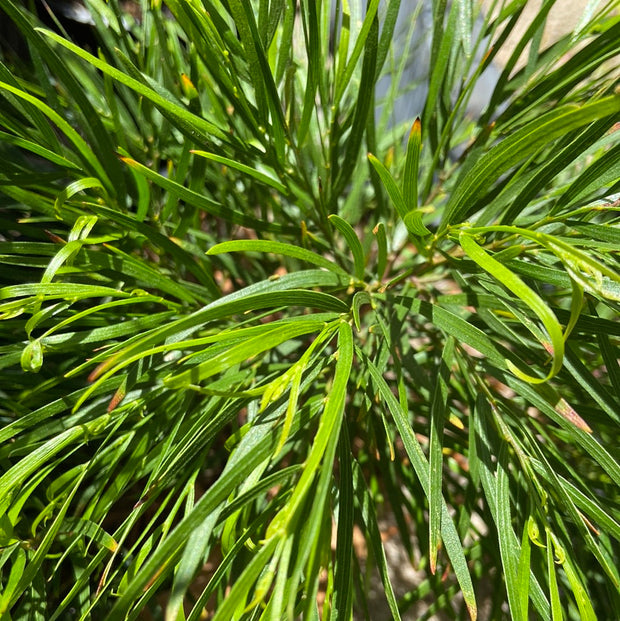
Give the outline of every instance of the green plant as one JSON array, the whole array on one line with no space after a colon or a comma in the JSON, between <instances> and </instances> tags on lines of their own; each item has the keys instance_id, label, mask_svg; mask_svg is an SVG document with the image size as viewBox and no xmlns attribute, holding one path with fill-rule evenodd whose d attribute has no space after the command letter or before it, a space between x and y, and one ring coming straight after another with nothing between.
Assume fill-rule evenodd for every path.
<instances>
[{"instance_id":1,"label":"green plant","mask_svg":"<svg viewBox=\"0 0 620 621\"><path fill-rule=\"evenodd\" d=\"M334 3L342 17L330 28L330 2L279 0L176 0L141 2L139 19L123 13L118 1L87 0L98 44L89 51L38 25L33 15L10 0L0 0L0 8L23 37L28 59L6 49L0 68L0 258L4 288L0 289L0 551L1 619L137 618L146 607L170 620L200 618L207 605L216 619L369 618L366 591L376 566L393 619L421 600L450 618L476 617L478 600L490 607L489 618L608 619L620 608L618 565L620 464L617 458L620 381L617 310L620 299L618 208L620 153L615 126L620 108L615 66L620 30L611 1L582 22L579 30L541 50L540 35L553 0L546 1L516 48L480 118L468 118L464 111L482 70L492 61L527 3L497 2L480 35L472 37L475 6L464 0L434 2L429 88L422 119L396 123L388 117L399 88L375 102L374 84L387 71L398 86L404 66L390 45L400 2ZM391 513L403 545L425 577L398 600L391 585L377 516ZM354 532L362 534L366 551L353 547ZM525 64L515 69L520 52L531 43Z\"/></svg>"}]
</instances>

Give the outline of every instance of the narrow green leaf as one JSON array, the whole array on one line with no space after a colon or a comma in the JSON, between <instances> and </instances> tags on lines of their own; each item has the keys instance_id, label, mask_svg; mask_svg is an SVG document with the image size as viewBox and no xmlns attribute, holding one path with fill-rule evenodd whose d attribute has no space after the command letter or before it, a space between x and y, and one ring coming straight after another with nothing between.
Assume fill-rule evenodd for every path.
<instances>
[{"instance_id":1,"label":"narrow green leaf","mask_svg":"<svg viewBox=\"0 0 620 621\"><path fill-rule=\"evenodd\" d=\"M319 83L321 71L323 67L321 63L320 34L320 27L317 13L319 8L315 3L301 3L302 22L304 29L305 41L308 59L308 69L301 118L297 132L297 142L298 146L303 144L308 134L311 120L316 108L316 93ZM294 10L289 7L291 14Z\"/></svg>"},{"instance_id":2,"label":"narrow green leaf","mask_svg":"<svg viewBox=\"0 0 620 621\"><path fill-rule=\"evenodd\" d=\"M2 0L2 9L10 18L33 49L35 59L49 67L57 85L66 93L74 103L72 107L76 114L75 122L89 139L89 143L107 172L112 182L108 187L108 191L114 196L123 194L127 189L118 160L114 155L115 141L101 119L99 113L79 79L74 74L65 59L60 58L51 47L48 41L34 28L27 11L20 5L16 5L9 0ZM51 128L38 121L38 114L32 114L43 136L48 137L50 147L55 150L59 143ZM55 89L45 68L41 79L51 102L56 103Z\"/></svg>"},{"instance_id":3,"label":"narrow green leaf","mask_svg":"<svg viewBox=\"0 0 620 621\"><path fill-rule=\"evenodd\" d=\"M293 570L287 610L287 618L293 618L295 610L303 609L302 618L310 618L312 614L309 609L316 607L320 567L331 552L330 547L332 528L332 515L329 503L333 482L334 463L340 431L339 426L327 441L323 458L318 470L318 479L313 487L313 493L305 499L306 512L298 512L293 521L289 523L289 531L293 532L302 526L298 538L300 543L297 561ZM308 589L309 595L305 605L298 604L297 594L307 575L314 576L313 583ZM328 583L325 592L325 602L331 600L333 589L333 565L328 564Z\"/></svg>"},{"instance_id":4,"label":"narrow green leaf","mask_svg":"<svg viewBox=\"0 0 620 621\"><path fill-rule=\"evenodd\" d=\"M221 291L213 279L205 259L196 256L185 250L169 237L159 232L152 226L140 221L128 214L123 214L115 210L99 205L89 204L87 209L122 228L136 231L147 239L157 248L171 256L181 266L196 277L197 281L203 285L212 299L220 297Z\"/></svg>"},{"instance_id":5,"label":"narrow green leaf","mask_svg":"<svg viewBox=\"0 0 620 621\"><path fill-rule=\"evenodd\" d=\"M118 542L103 528L98 524L90 520L83 518L66 518L60 532L65 532L70 534L84 536L96 542L111 552L115 552L118 548Z\"/></svg>"},{"instance_id":6,"label":"narrow green leaf","mask_svg":"<svg viewBox=\"0 0 620 621\"><path fill-rule=\"evenodd\" d=\"M198 301L185 284L164 273L161 269L157 269L138 258L134 257L111 245L106 244L105 247L114 255L111 258L111 264L117 269L118 273L133 277L138 279L140 286L160 292L174 296L179 300L188 302L194 304Z\"/></svg>"},{"instance_id":7,"label":"narrow green leaf","mask_svg":"<svg viewBox=\"0 0 620 621\"><path fill-rule=\"evenodd\" d=\"M599 541L594 538L589 527L584 521L582 516L573 502L568 492L562 485L560 480L557 476L555 471L548 461L535 440L532 442L534 451L537 453L540 461L545 467L548 473L553 482L553 489L562 503L564 509L580 532L582 539L598 561L616 587L620 587L620 577L616 568L613 564L609 562L607 555L603 553Z\"/></svg>"},{"instance_id":8,"label":"narrow green leaf","mask_svg":"<svg viewBox=\"0 0 620 621\"><path fill-rule=\"evenodd\" d=\"M413 296L384 296L379 293L374 296L379 300L386 300L410 312L415 315L419 315L429 321L448 334L454 336L457 340L471 346L486 357L495 365L502 369L507 368L506 357L509 352L501 347L495 340L484 333L481 329L467 321L457 314L436 305L431 304Z\"/></svg>"},{"instance_id":9,"label":"narrow green leaf","mask_svg":"<svg viewBox=\"0 0 620 621\"><path fill-rule=\"evenodd\" d=\"M338 215L333 214L327 217L335 228L339 230L345 238L345 239L354 259L354 271L356 279L363 280L365 268L365 258L363 249L360 241L354 230L349 223L344 220Z\"/></svg>"},{"instance_id":10,"label":"narrow green leaf","mask_svg":"<svg viewBox=\"0 0 620 621\"><path fill-rule=\"evenodd\" d=\"M27 459L22 459L6 471L0 478L0 516L6 512L22 484L39 468L64 449L90 434L97 435L106 427L110 419L109 415L105 414L81 425L73 427L46 442L41 446L30 453Z\"/></svg>"},{"instance_id":11,"label":"narrow green leaf","mask_svg":"<svg viewBox=\"0 0 620 621\"><path fill-rule=\"evenodd\" d=\"M282 551L279 556L278 563L278 568L275 578L275 582L269 602L264 614L267 621L276 621L282 618L286 615L286 609L285 602L290 594L292 582L291 578L287 578L290 572L288 571L294 556L294 549L295 537L291 534L284 542L281 547Z\"/></svg>"},{"instance_id":12,"label":"narrow green leaf","mask_svg":"<svg viewBox=\"0 0 620 621\"><path fill-rule=\"evenodd\" d=\"M401 0L390 0L382 16L382 30L378 48L377 57L376 79L378 79L381 71L388 56L389 51L392 44L400 8L401 4Z\"/></svg>"},{"instance_id":13,"label":"narrow green leaf","mask_svg":"<svg viewBox=\"0 0 620 621\"><path fill-rule=\"evenodd\" d=\"M572 443L580 445L592 459L596 461L608 474L612 480L620 480L620 465L603 444L594 434L575 423L572 418L561 411L564 405L557 392L552 399L543 398L544 391L538 390L541 388L510 376L506 375L503 380L507 385L546 415L568 433Z\"/></svg>"},{"instance_id":14,"label":"narrow green leaf","mask_svg":"<svg viewBox=\"0 0 620 621\"><path fill-rule=\"evenodd\" d=\"M354 460L352 469L354 490L356 495L363 525L366 529L367 539L371 547L384 590L388 605L394 621L400 621L401 617L389 575L388 565L377 520L376 512L372 495L364 481L362 472L358 462Z\"/></svg>"},{"instance_id":15,"label":"narrow green leaf","mask_svg":"<svg viewBox=\"0 0 620 621\"><path fill-rule=\"evenodd\" d=\"M356 66L362 53L367 54L369 49L378 45L372 41L371 28L377 24L375 20L379 4L379 0L370 0L367 6L364 20L353 49L342 74L336 76L336 92L334 99L336 106L340 102L346 89L349 85ZM368 100L368 90L362 89L360 84L360 93ZM374 77L375 65L373 60L372 67L372 83L374 83ZM370 43L366 41L370 39Z\"/></svg>"},{"instance_id":16,"label":"narrow green leaf","mask_svg":"<svg viewBox=\"0 0 620 621\"><path fill-rule=\"evenodd\" d=\"M193 608L187 619L191 621L197 621L203 613L208 601L212 594L225 577L232 563L246 544L248 539L263 525L264 517L259 515L237 538L232 547L218 566L213 575L195 603ZM288 478L299 470L300 466L292 466L265 477L250 489L236 498L221 511L218 518L220 522L248 504L253 500L266 493L276 485L284 484ZM191 551L187 548L184 555L191 556ZM202 531L202 527L197 527Z\"/></svg>"},{"instance_id":17,"label":"narrow green leaf","mask_svg":"<svg viewBox=\"0 0 620 621\"><path fill-rule=\"evenodd\" d=\"M562 366L564 354L564 341L562 331L556 316L540 297L521 280L518 276L492 257L475 242L472 235L462 231L459 238L462 248L473 260L511 291L531 309L544 326L550 339L541 343L547 352L552 355L552 366L544 378L535 377L525 373L508 360L507 365L513 373L524 380L533 383L540 383L545 382L557 374Z\"/></svg>"},{"instance_id":18,"label":"narrow green leaf","mask_svg":"<svg viewBox=\"0 0 620 621\"><path fill-rule=\"evenodd\" d=\"M272 72L266 57L257 28L253 7L248 3L241 0L229 0L229 6L245 50L251 78L254 86L254 94L261 120L265 127L271 121L270 126L272 137L272 141L280 162L284 162L284 155L285 137L288 133L282 111L283 107L274 81Z\"/></svg>"},{"instance_id":19,"label":"narrow green leaf","mask_svg":"<svg viewBox=\"0 0 620 621\"><path fill-rule=\"evenodd\" d=\"M28 342L21 355L21 360L20 360L22 369L27 372L39 372L43 363L43 348L41 339L35 339Z\"/></svg>"},{"instance_id":20,"label":"narrow green leaf","mask_svg":"<svg viewBox=\"0 0 620 621\"><path fill-rule=\"evenodd\" d=\"M61 155L50 150L35 142L0 131L0 142L11 144L27 150L59 166L75 170L80 170L80 166L74 162Z\"/></svg>"},{"instance_id":21,"label":"narrow green leaf","mask_svg":"<svg viewBox=\"0 0 620 621\"><path fill-rule=\"evenodd\" d=\"M332 619L350 619L352 614L353 598L353 584L351 568L353 557L353 504L352 455L347 428L347 422L343 421L340 435L338 456L339 460L339 487L336 553L334 575L334 590Z\"/></svg>"},{"instance_id":22,"label":"narrow green leaf","mask_svg":"<svg viewBox=\"0 0 620 621\"><path fill-rule=\"evenodd\" d=\"M112 297L129 297L135 294L139 300L142 292L135 293L122 291L109 287L94 285L47 283L32 283L28 284L8 286L0 289L0 300L28 296L41 296L45 299L49 300L59 298L73 300L111 296Z\"/></svg>"},{"instance_id":23,"label":"narrow green leaf","mask_svg":"<svg viewBox=\"0 0 620 621\"><path fill-rule=\"evenodd\" d=\"M24 570L19 577L19 581L15 589L8 602L7 608L10 608L18 599L26 589L30 587L36 575L40 572L43 563L62 526L66 514L70 506L72 500L86 474L86 469L78 479L67 495L51 525L46 529L45 534ZM0 614L4 614L5 610L0 609Z\"/></svg>"},{"instance_id":24,"label":"narrow green leaf","mask_svg":"<svg viewBox=\"0 0 620 621\"><path fill-rule=\"evenodd\" d=\"M373 167L378 174L400 218L404 220L404 219L408 212L407 205L401 192L389 171L373 154L369 153L368 158Z\"/></svg>"},{"instance_id":25,"label":"narrow green leaf","mask_svg":"<svg viewBox=\"0 0 620 621\"><path fill-rule=\"evenodd\" d=\"M563 621L563 615L555 567L554 548L548 527L547 530L547 543L546 547L547 571L550 594L551 610L551 615L552 621Z\"/></svg>"},{"instance_id":26,"label":"narrow green leaf","mask_svg":"<svg viewBox=\"0 0 620 621\"><path fill-rule=\"evenodd\" d=\"M501 232L519 235L545 247L554 254L564 265L572 280L588 292L603 298L620 301L620 274L588 253L558 237L535 230L531 230L513 226L498 225L485 227L475 227L467 229L467 233L473 235L494 232ZM578 290L576 295L582 295Z\"/></svg>"},{"instance_id":27,"label":"narrow green leaf","mask_svg":"<svg viewBox=\"0 0 620 621\"><path fill-rule=\"evenodd\" d=\"M327 294L312 291L296 290L283 292L277 291L250 295L243 297L234 296L227 305L212 304L190 316L156 330L109 357L94 370L88 378L95 383L78 399L74 407L74 412L86 401L102 382L123 368L149 355L150 351L145 349L146 345L161 341L166 335L176 333L184 327L196 329L200 324L194 320L201 315L205 321L225 317L232 313L236 315L246 311L294 305L306 305L317 308L330 307L325 310L336 310L344 313L349 309L339 299ZM231 364L226 354L222 353L217 359L217 365L210 368L206 362L191 370L167 379L168 387L175 388L190 385L224 369ZM239 362L253 357L254 353L260 353L266 350L261 348L265 343L254 337L251 346L241 344L231 356ZM305 326L306 334L319 329L324 325L322 323L310 322L314 327ZM286 334L302 329L292 322ZM265 325L265 330L271 330L270 325ZM255 344L259 347L255 350L251 349Z\"/></svg>"},{"instance_id":28,"label":"narrow green leaf","mask_svg":"<svg viewBox=\"0 0 620 621\"><path fill-rule=\"evenodd\" d=\"M304 371L311 363L312 357L315 352L324 346L327 341L331 339L337 327L337 322L333 321L322 329L321 333L317 336L306 350L297 364L292 366L293 376L290 382L290 393L288 404L280 438L274 454L279 454L288 439L294 419L295 413L298 408L298 400ZM261 410L264 406L264 396L261 405ZM275 400L275 395L271 394L271 400ZM288 386L289 381L288 376L285 381ZM279 388L282 389L282 383Z\"/></svg>"},{"instance_id":29,"label":"narrow green leaf","mask_svg":"<svg viewBox=\"0 0 620 621\"><path fill-rule=\"evenodd\" d=\"M342 282L335 273L316 270L307 270L285 275L278 279L262 281L218 299L189 315L167 323L148 333L141 339L112 356L93 373L93 377L98 377L121 360L140 352L174 335L203 326L209 322L253 310L276 307L280 305L290 305L305 301L311 306L316 303L319 308L327 304L336 305L338 312L347 312L348 307L338 299L330 295L312 291L296 290L291 296L290 291L300 287L346 287L348 281ZM283 298L282 292L288 292Z\"/></svg>"},{"instance_id":30,"label":"narrow green leaf","mask_svg":"<svg viewBox=\"0 0 620 621\"><path fill-rule=\"evenodd\" d=\"M455 3L447 8L446 0L442 0L433 5L434 22L433 31L432 52L430 64L431 72L429 83L429 88L425 103L424 116L426 127L432 117L437 115L437 111L445 97L445 93L450 92L449 78L451 60L454 64L453 50L456 46L459 8L463 3ZM448 14L447 23L444 23L446 10Z\"/></svg>"},{"instance_id":31,"label":"narrow green leaf","mask_svg":"<svg viewBox=\"0 0 620 621\"><path fill-rule=\"evenodd\" d=\"M273 432L273 421L256 421L243 438L230 458L221 476L209 488L191 510L175 527L146 560L121 594L110 614L111 618L121 618L140 596L156 576L166 575L174 566L191 533L202 524L208 516L214 512L221 503L225 502L233 490L245 480L250 473L272 453L277 437ZM267 549L272 550L277 542L274 538Z\"/></svg>"},{"instance_id":32,"label":"narrow green leaf","mask_svg":"<svg viewBox=\"0 0 620 621\"><path fill-rule=\"evenodd\" d=\"M237 617L237 612L241 604L242 611L245 612L259 604L261 600L250 603L247 608L244 606L251 588L258 580L255 590L258 590L262 581L266 577L270 582L273 578L273 574L269 573L265 574L260 578L261 574L269 561L278 543L277 539L273 538L265 542L263 546L247 565L241 574L235 581L230 591L229 595L219 607L213 617L213 621L226 621Z\"/></svg>"},{"instance_id":33,"label":"narrow green leaf","mask_svg":"<svg viewBox=\"0 0 620 621\"><path fill-rule=\"evenodd\" d=\"M500 510L498 503L498 479L496 478L494 462L489 450L494 444L489 436L489 422L494 414L484 394L478 394L475 408L473 412L477 454L479 458L478 463L480 478L486 501L487 502L497 529L499 529L500 518L506 520L506 514L501 518L499 514ZM504 564L504 556L512 558L506 560L508 565L517 568L520 556L519 543L512 526L508 531L496 534L501 538L500 556ZM549 618L549 603L536 577L530 568L530 596L538 612L542 618ZM524 384L530 389L531 384ZM505 486L506 480L500 482ZM507 493L505 488L502 493Z\"/></svg>"},{"instance_id":34,"label":"narrow green leaf","mask_svg":"<svg viewBox=\"0 0 620 621\"><path fill-rule=\"evenodd\" d=\"M112 188L111 181L88 145L78 132L54 110L49 106L37 98L22 90L0 81L0 89L3 89L17 96L33 105L47 116L63 133L73 144L76 147L79 157L92 173L96 174L105 184L108 189Z\"/></svg>"},{"instance_id":35,"label":"narrow green leaf","mask_svg":"<svg viewBox=\"0 0 620 621\"><path fill-rule=\"evenodd\" d=\"M250 215L229 208L162 175L130 158L121 157L121 160L138 173L179 198L213 215L233 223L249 227L255 230L281 232L287 230L285 226L278 223L261 220Z\"/></svg>"},{"instance_id":36,"label":"narrow green leaf","mask_svg":"<svg viewBox=\"0 0 620 621\"><path fill-rule=\"evenodd\" d=\"M448 337L442 355L441 361L436 376L436 381L431 404L430 427L429 462L429 551L431 572L435 575L437 559L437 554L441 544L441 523L443 499L442 489L443 477L443 436L446 417L450 370L453 363L455 350L455 341L453 337Z\"/></svg>"},{"instance_id":37,"label":"narrow green leaf","mask_svg":"<svg viewBox=\"0 0 620 621\"><path fill-rule=\"evenodd\" d=\"M351 370L353 359L353 339L351 326L343 321L339 325L337 357L333 381L321 420L302 474L286 506L271 523L266 535L267 539L281 536L287 529L289 523L299 509L310 490L313 481L327 447L329 440L335 429L339 429L342 419L346 398L346 388Z\"/></svg>"},{"instance_id":38,"label":"narrow green leaf","mask_svg":"<svg viewBox=\"0 0 620 621\"><path fill-rule=\"evenodd\" d=\"M418 208L418 174L421 144L421 122L418 116L413 124L408 138L406 156L405 166L403 174L403 196L407 211L409 212Z\"/></svg>"},{"instance_id":39,"label":"narrow green leaf","mask_svg":"<svg viewBox=\"0 0 620 621\"><path fill-rule=\"evenodd\" d=\"M529 602L531 546L530 541L529 530L530 526L533 521L533 517L529 516L524 526L521 541L521 550L519 558L517 576L517 590L519 598L519 608L522 621L528 621L529 617L528 612Z\"/></svg>"},{"instance_id":40,"label":"narrow green leaf","mask_svg":"<svg viewBox=\"0 0 620 621\"><path fill-rule=\"evenodd\" d=\"M361 330L361 323L360 310L361 306L368 304L374 308L373 304L374 304L373 300L370 294L366 291L359 291L354 294L351 306L354 322L356 328L358 332Z\"/></svg>"},{"instance_id":41,"label":"narrow green leaf","mask_svg":"<svg viewBox=\"0 0 620 621\"><path fill-rule=\"evenodd\" d=\"M183 388L191 384L196 385L210 377L247 360L251 360L263 353L278 346L285 341L307 334L318 331L323 327L323 322L305 321L303 322L292 322L272 328L267 324L262 334L246 339L224 351L215 355L209 360L181 373L170 375L163 380L167 387L173 389Z\"/></svg>"},{"instance_id":42,"label":"narrow green leaf","mask_svg":"<svg viewBox=\"0 0 620 621\"><path fill-rule=\"evenodd\" d=\"M17 548L6 583L3 589L2 596L0 600L0 614L4 616L7 614L13 595L16 591L19 584L19 580L22 575L27 562L26 552L21 548Z\"/></svg>"},{"instance_id":43,"label":"narrow green leaf","mask_svg":"<svg viewBox=\"0 0 620 621\"><path fill-rule=\"evenodd\" d=\"M505 583L507 591L511 614L514 619L520 619L524 617L520 608L521 596L519 589L518 559L514 552L515 535L512 525L509 488L507 450L507 444L503 442L497 464L496 484L497 488L497 529Z\"/></svg>"},{"instance_id":44,"label":"narrow green leaf","mask_svg":"<svg viewBox=\"0 0 620 621\"><path fill-rule=\"evenodd\" d=\"M168 99L134 78L119 70L108 63L94 56L78 46L55 33L44 29L36 29L41 33L66 48L104 73L133 90L173 116L190 133L200 137L208 143L215 137L227 143L230 141L226 133L213 124L194 114L170 99Z\"/></svg>"},{"instance_id":45,"label":"narrow green leaf","mask_svg":"<svg viewBox=\"0 0 620 621\"><path fill-rule=\"evenodd\" d=\"M68 185L58 196L54 204L54 209L55 213L60 214L65 202L76 194L87 189L99 189L103 191L105 197L105 189L99 179L90 177L86 177L78 180Z\"/></svg>"},{"instance_id":46,"label":"narrow green leaf","mask_svg":"<svg viewBox=\"0 0 620 621\"><path fill-rule=\"evenodd\" d=\"M229 158L205 151L195 150L190 150L191 153L222 164L245 174L268 186L273 188L284 195L288 195L288 188L276 179L264 173Z\"/></svg>"},{"instance_id":47,"label":"narrow green leaf","mask_svg":"<svg viewBox=\"0 0 620 621\"><path fill-rule=\"evenodd\" d=\"M378 43L378 21L376 11L380 0L370 0L360 35L357 39L353 54L355 54L358 46L363 43L368 26L368 36L365 42L361 77L356 104L353 110L351 129L344 146L343 164L339 169L333 184L331 198L333 205L339 195L343 192L355 169L354 163L358 159L363 137L366 130L369 116L372 112L371 107L373 97L368 95L374 91L375 82L376 59ZM336 86L337 90L341 90L341 81ZM347 66L347 72L353 61L353 57ZM340 97L337 93L335 101L340 101Z\"/></svg>"},{"instance_id":48,"label":"narrow green leaf","mask_svg":"<svg viewBox=\"0 0 620 621\"><path fill-rule=\"evenodd\" d=\"M415 210L409 211L405 216L403 220L408 231L412 234L418 237L424 237L432 233L422 222L422 212L416 208Z\"/></svg>"},{"instance_id":49,"label":"narrow green leaf","mask_svg":"<svg viewBox=\"0 0 620 621\"><path fill-rule=\"evenodd\" d=\"M130 169L132 177L136 186L138 194L138 198L135 218L139 222L144 222L149 212L149 208L151 207L151 193L149 184L147 179L132 169ZM130 157L130 154L123 148L119 147L118 152L121 156ZM165 221L167 220L164 213L162 213L162 220Z\"/></svg>"},{"instance_id":50,"label":"narrow green leaf","mask_svg":"<svg viewBox=\"0 0 620 621\"><path fill-rule=\"evenodd\" d=\"M248 544L248 540L254 533L255 527L261 519L260 517L255 520L253 524L242 533L235 542L234 547L230 549L218 566L201 594L195 604L191 612L187 618L187 621L198 621L204 613L206 607L209 599L215 591L224 581L232 563L238 556L241 551Z\"/></svg>"},{"instance_id":51,"label":"narrow green leaf","mask_svg":"<svg viewBox=\"0 0 620 621\"><path fill-rule=\"evenodd\" d=\"M278 254L293 257L324 268L339 274L346 275L346 271L333 262L318 254L301 247L281 242L262 240L232 240L234 241L223 242L212 247L207 252L208 255L216 255L231 252L264 252Z\"/></svg>"},{"instance_id":52,"label":"narrow green leaf","mask_svg":"<svg viewBox=\"0 0 620 621\"><path fill-rule=\"evenodd\" d=\"M603 528L609 531L610 535L619 540L620 540L620 524L610 513L608 508L598 503L578 489L575 485L560 475L551 476L548 470L537 460L531 460L536 472L543 476L548 483L552 485L559 479L560 484L577 507L579 507L584 514L588 515L593 522L598 524Z\"/></svg>"},{"instance_id":53,"label":"narrow green leaf","mask_svg":"<svg viewBox=\"0 0 620 621\"><path fill-rule=\"evenodd\" d=\"M405 449L422 487L428 499L430 492L429 465L410 424L407 415L403 410L384 379L372 361L361 352L359 352L371 375L381 397L386 404L392 416L397 427ZM445 548L462 591L470 617L474 621L477 617L477 608L473 586L462 544L446 505L442 501L441 532Z\"/></svg>"},{"instance_id":54,"label":"narrow green leaf","mask_svg":"<svg viewBox=\"0 0 620 621\"><path fill-rule=\"evenodd\" d=\"M565 106L547 113L529 123L491 149L472 166L458 182L445 210L441 225L441 230L471 215L471 205L495 183L503 173L535 153L542 147L570 132L596 120L612 116L620 111L620 93L579 107Z\"/></svg>"},{"instance_id":55,"label":"narrow green leaf","mask_svg":"<svg viewBox=\"0 0 620 621\"><path fill-rule=\"evenodd\" d=\"M381 221L374 227L373 232L376 237L377 243L377 262L376 271L378 280L381 282L385 273L387 265L387 240L385 230L385 226Z\"/></svg>"},{"instance_id":56,"label":"narrow green leaf","mask_svg":"<svg viewBox=\"0 0 620 621\"><path fill-rule=\"evenodd\" d=\"M592 602L572 562L553 534L549 533L552 538L556 552L559 558L561 565L565 572L576 601L582 621L597 621L597 616L592 605Z\"/></svg>"}]
</instances>

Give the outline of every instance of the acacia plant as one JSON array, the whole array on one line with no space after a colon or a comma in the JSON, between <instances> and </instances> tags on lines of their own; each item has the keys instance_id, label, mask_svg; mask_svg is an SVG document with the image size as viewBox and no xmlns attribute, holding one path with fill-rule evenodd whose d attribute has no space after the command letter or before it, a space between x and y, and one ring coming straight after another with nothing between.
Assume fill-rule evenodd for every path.
<instances>
[{"instance_id":1,"label":"acacia plant","mask_svg":"<svg viewBox=\"0 0 620 621\"><path fill-rule=\"evenodd\" d=\"M618 560L620 533L618 426L620 419L618 220L620 167L618 74L620 24L612 2L592 3L575 31L544 48L541 35L553 0L545 0L497 76L485 105L473 114L468 101L522 14L526 0L496 0L485 17L473 0L432 1L427 40L416 43L415 20L398 20L400 0L152 0L132 3L86 0L91 41L74 42L52 10L43 28L32 3L0 0L5 37L0 66L0 578L0 618L9 620L164 618L168 620L377 619L381 604L367 599L377 581L391 618L458 618L519 619L611 619L620 608ZM385 523L396 525L399 543L421 576L417 583L393 588L382 540ZM396 118L396 99L423 92L421 118ZM431 62L412 85L405 78L419 49Z\"/></svg>"}]
</instances>

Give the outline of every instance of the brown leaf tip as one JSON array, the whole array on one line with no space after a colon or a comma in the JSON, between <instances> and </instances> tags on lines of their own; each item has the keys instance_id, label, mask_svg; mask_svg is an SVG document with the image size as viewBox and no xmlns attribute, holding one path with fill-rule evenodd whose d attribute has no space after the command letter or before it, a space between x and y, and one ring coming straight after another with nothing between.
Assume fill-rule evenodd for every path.
<instances>
[{"instance_id":1,"label":"brown leaf tip","mask_svg":"<svg viewBox=\"0 0 620 621\"><path fill-rule=\"evenodd\" d=\"M560 414L564 418L578 428L588 433L592 433L592 430L584 420L568 402L563 398L561 398L555 407L556 412Z\"/></svg>"},{"instance_id":2,"label":"brown leaf tip","mask_svg":"<svg viewBox=\"0 0 620 621\"><path fill-rule=\"evenodd\" d=\"M409 137L410 138L414 136L420 136L421 134L421 122L420 117L416 117L416 118L412 126Z\"/></svg>"}]
</instances>

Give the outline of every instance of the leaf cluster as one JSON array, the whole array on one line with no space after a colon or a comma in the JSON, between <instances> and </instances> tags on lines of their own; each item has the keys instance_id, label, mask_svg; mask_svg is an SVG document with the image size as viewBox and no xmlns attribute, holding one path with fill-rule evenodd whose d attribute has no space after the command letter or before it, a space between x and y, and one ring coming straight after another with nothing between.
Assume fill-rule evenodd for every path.
<instances>
[{"instance_id":1,"label":"leaf cluster","mask_svg":"<svg viewBox=\"0 0 620 621\"><path fill-rule=\"evenodd\" d=\"M15 0L0 0L0 10L18 37L0 51L0 617L8 619L136 619L148 608L166 619L304 619L375 618L368 585L379 582L390 618L472 618L484 605L490 618L609 619L620 607L618 425L620 421L618 222L620 175L618 57L620 26L612 1L590 11L574 32L543 48L540 41L552 0L544 1L492 87L485 107L472 116L468 102L525 8L525 0L497 1L486 16L469 0L423 2L415 11L430 11L429 70L421 79L425 102L420 118L401 119L393 112L409 62L395 43L406 2L335 0L143 0L129 14L119 0L86 0L94 41L79 46L56 20L52 30ZM399 590L384 549L385 521L395 523L399 543L423 578Z\"/></svg>"}]
</instances>

